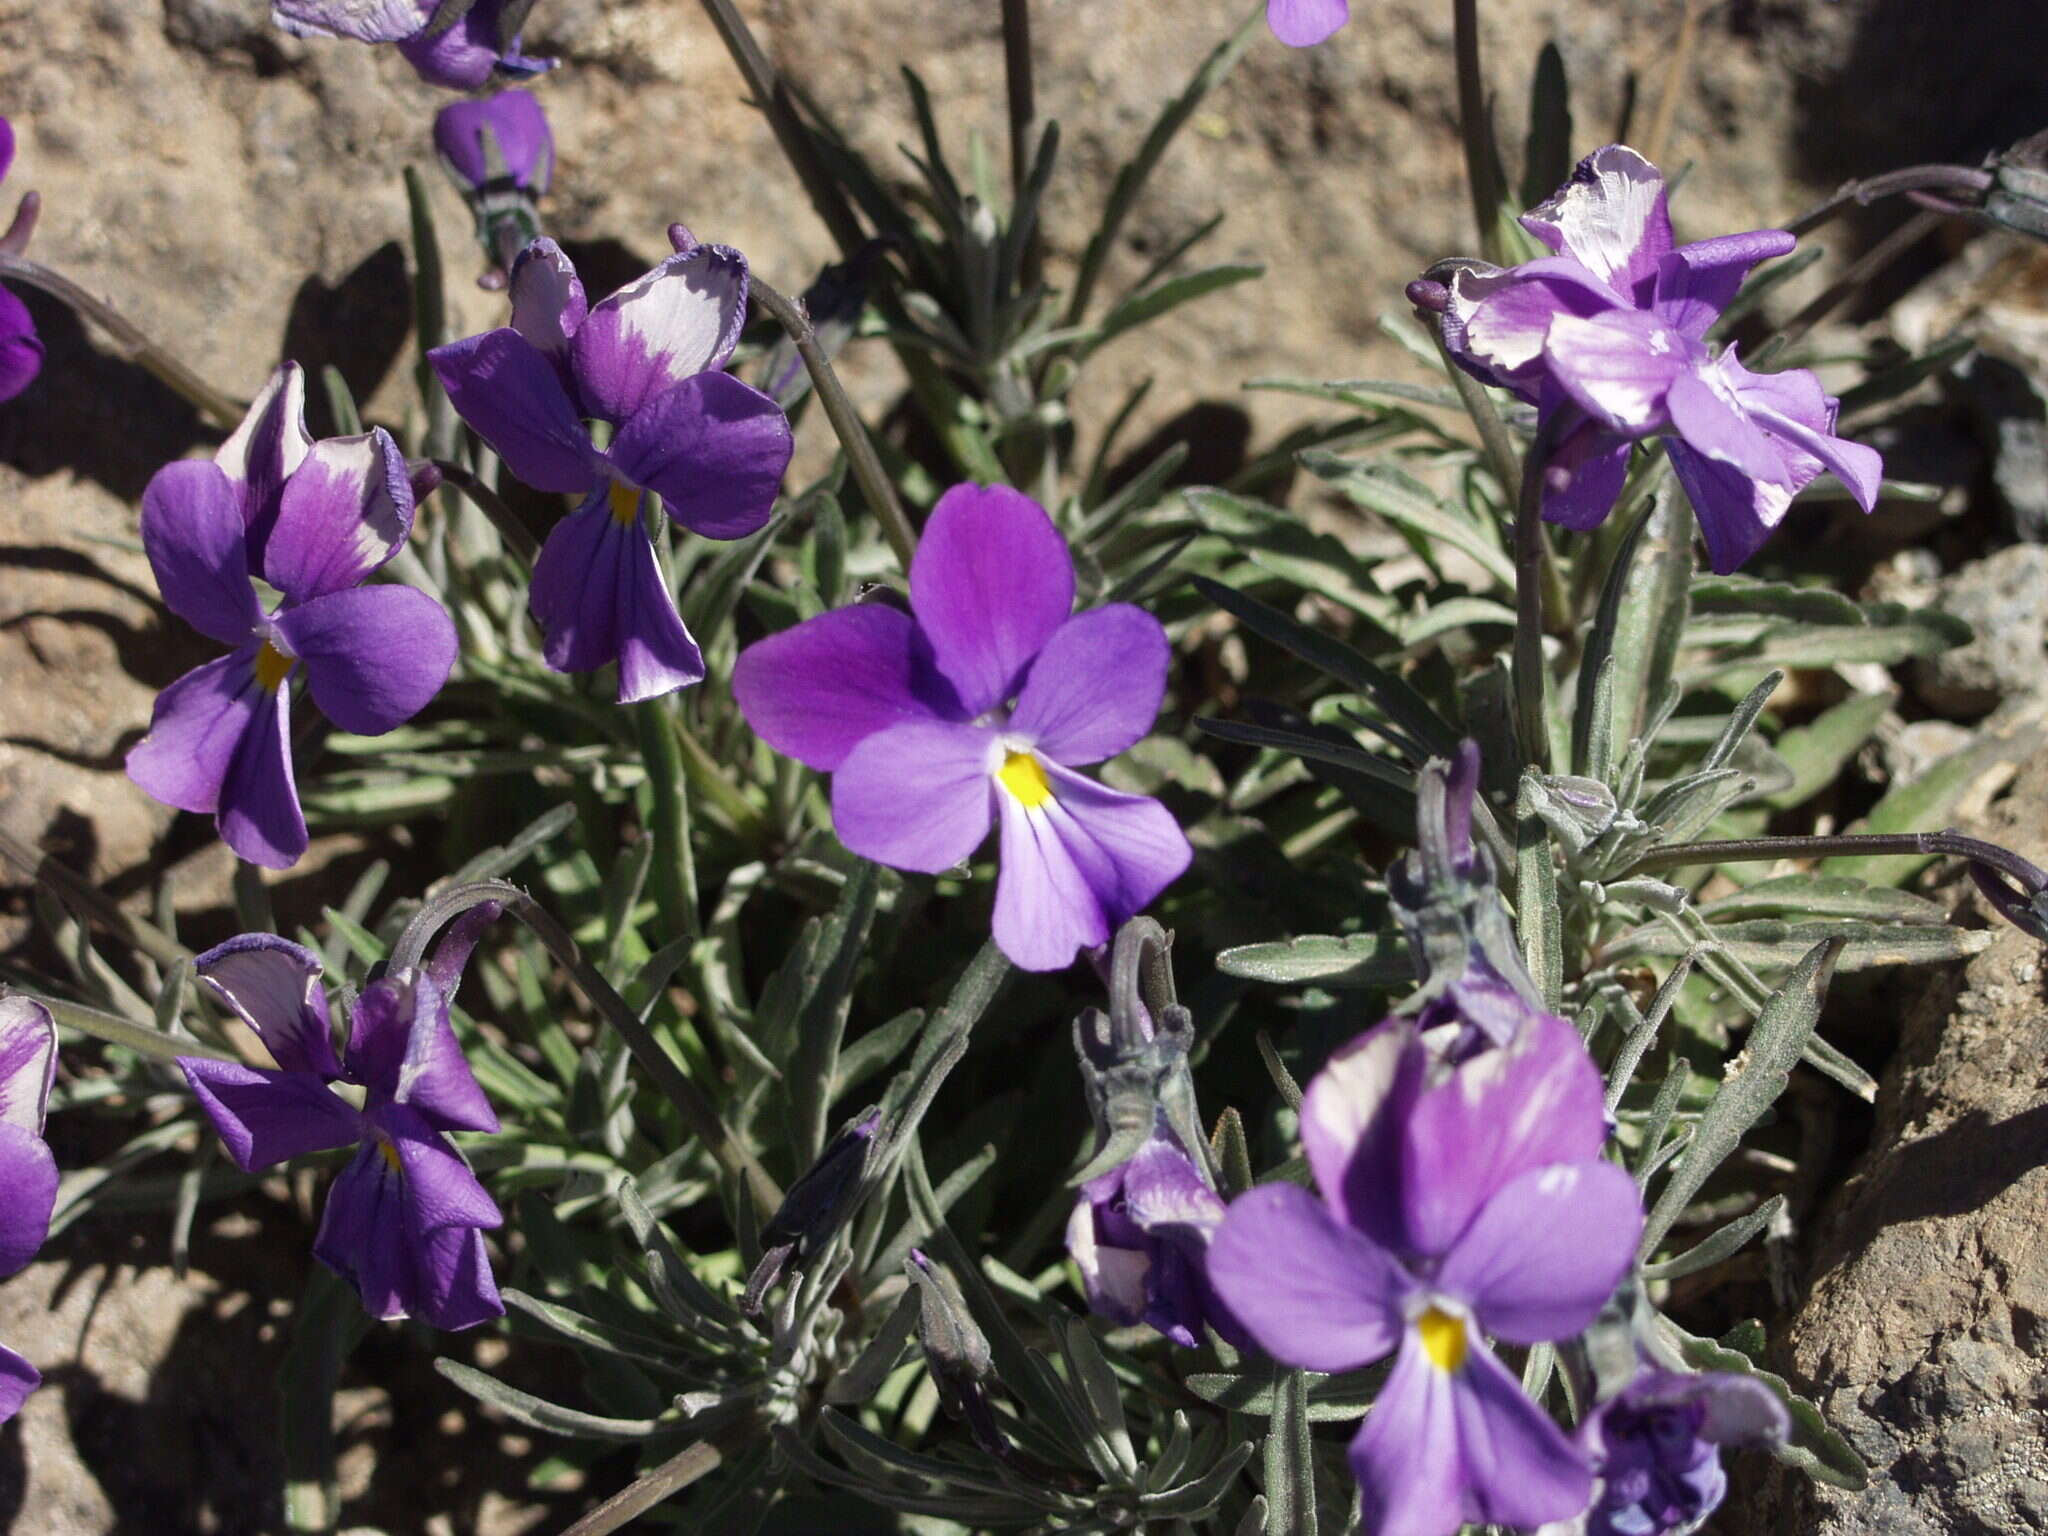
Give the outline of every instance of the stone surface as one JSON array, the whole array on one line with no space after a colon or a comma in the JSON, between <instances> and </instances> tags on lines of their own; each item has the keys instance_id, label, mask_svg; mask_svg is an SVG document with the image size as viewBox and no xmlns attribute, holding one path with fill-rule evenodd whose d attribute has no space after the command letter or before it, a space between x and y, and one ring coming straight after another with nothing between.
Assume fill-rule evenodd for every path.
<instances>
[{"instance_id":1,"label":"stone surface","mask_svg":"<svg viewBox=\"0 0 2048 1536\"><path fill-rule=\"evenodd\" d=\"M1871 1488L1855 1496L1816 1486L1782 1469L1732 1509L1724 1528L1799 1536L1997 1536L2048 1527L2048 1242L2041 1223L2048 1187L2048 966L2041 944L1999 923L1993 943L1964 967L1929 980L1901 1014L1899 1051L1884 1079L1868 1156L1828 1205L1806 1297L1778 1341L1778 1364L1854 1444L1874 1470ZM2048 854L2048 765L2036 758L2024 768L2009 794L1972 831L2042 861Z\"/></svg>"},{"instance_id":2,"label":"stone surface","mask_svg":"<svg viewBox=\"0 0 2048 1536\"><path fill-rule=\"evenodd\" d=\"M1932 605L1969 622L1976 633L1969 644L1915 662L1913 670L1914 689L1928 707L1944 715L1964 718L1981 715L2010 695L2039 693L2048 688L2048 547L2023 543L1963 566L1941 581Z\"/></svg>"}]
</instances>

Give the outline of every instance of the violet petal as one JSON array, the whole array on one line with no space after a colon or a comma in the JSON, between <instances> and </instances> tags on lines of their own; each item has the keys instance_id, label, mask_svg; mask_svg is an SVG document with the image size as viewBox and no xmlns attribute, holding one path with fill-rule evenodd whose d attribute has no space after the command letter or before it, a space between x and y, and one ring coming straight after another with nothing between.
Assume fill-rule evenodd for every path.
<instances>
[{"instance_id":1,"label":"violet petal","mask_svg":"<svg viewBox=\"0 0 2048 1536\"><path fill-rule=\"evenodd\" d=\"M200 632L230 647L245 641L263 616L251 585L241 499L234 486L215 464L201 460L184 460L165 465L153 475L143 493L140 527L143 546L166 606Z\"/></svg>"},{"instance_id":2,"label":"violet petal","mask_svg":"<svg viewBox=\"0 0 2048 1536\"><path fill-rule=\"evenodd\" d=\"M312 697L323 713L343 729L367 737L386 733L413 716L441 690L459 651L454 626L441 604L422 590L395 584L384 584L333 592L279 612L275 626L292 653L304 664Z\"/></svg>"},{"instance_id":3,"label":"violet petal","mask_svg":"<svg viewBox=\"0 0 2048 1536\"><path fill-rule=\"evenodd\" d=\"M666 388L624 422L607 455L623 477L658 493L670 517L705 538L738 539L761 528L771 514L778 488L793 451L793 437L787 417L770 397L726 373L702 373Z\"/></svg>"},{"instance_id":4,"label":"violet petal","mask_svg":"<svg viewBox=\"0 0 2048 1536\"><path fill-rule=\"evenodd\" d=\"M316 953L271 934L245 934L229 940L199 955L193 962L201 984L255 1032L279 1068L287 1072L310 1073L330 1081L342 1076L330 1033L328 1003L320 978L324 964Z\"/></svg>"},{"instance_id":5,"label":"violet petal","mask_svg":"<svg viewBox=\"0 0 2048 1536\"><path fill-rule=\"evenodd\" d=\"M602 483L601 470L577 406L573 403L554 364L520 332L506 327L434 348L427 356L458 414L497 452L516 479L536 490L569 494L587 492Z\"/></svg>"},{"instance_id":6,"label":"violet petal","mask_svg":"<svg viewBox=\"0 0 2048 1536\"><path fill-rule=\"evenodd\" d=\"M1414 1284L1388 1252L1333 1218L1327 1207L1306 1191L1288 1183L1272 1183L1255 1188L1232 1203L1207 1248L1206 1268L1210 1283L1260 1347L1276 1360L1318 1371L1348 1370L1376 1361L1394 1349L1402 1334L1400 1300Z\"/></svg>"},{"instance_id":7,"label":"violet petal","mask_svg":"<svg viewBox=\"0 0 2048 1536\"><path fill-rule=\"evenodd\" d=\"M936 664L955 688L965 711L975 716L1007 700L1016 692L1023 671L1071 614L1074 592L1073 565L1064 541L1042 507L1009 487L960 485L944 493L927 522L909 574L912 609L932 647Z\"/></svg>"},{"instance_id":8,"label":"violet petal","mask_svg":"<svg viewBox=\"0 0 2048 1536\"><path fill-rule=\"evenodd\" d=\"M722 366L735 347L745 322L748 274L745 258L730 246L698 245L675 255L593 307L572 341L574 367L586 412L622 424L658 394L703 371Z\"/></svg>"},{"instance_id":9,"label":"violet petal","mask_svg":"<svg viewBox=\"0 0 2048 1536\"><path fill-rule=\"evenodd\" d=\"M994 791L991 759L1000 754L992 733L983 727L932 720L912 720L864 737L842 760L832 782L833 820L839 839L854 853L895 868L935 874L953 867L971 855L988 834Z\"/></svg>"},{"instance_id":10,"label":"violet petal","mask_svg":"<svg viewBox=\"0 0 2048 1536\"><path fill-rule=\"evenodd\" d=\"M1142 610L1126 604L1116 604L1072 616L1055 631L1031 666L1010 718L1009 730L1032 741L1035 749L1066 765L1092 764L1118 754L1143 737L1155 721L1165 689L1170 650L1161 623Z\"/></svg>"},{"instance_id":11,"label":"violet petal","mask_svg":"<svg viewBox=\"0 0 2048 1536\"><path fill-rule=\"evenodd\" d=\"M410 534L414 513L413 491L402 452L388 433L378 427L360 436L316 442L283 489L276 523L263 551L263 577L295 604L353 587L392 558Z\"/></svg>"},{"instance_id":12,"label":"violet petal","mask_svg":"<svg viewBox=\"0 0 2048 1536\"><path fill-rule=\"evenodd\" d=\"M216 812L237 750L255 719L261 694L253 670L259 646L254 642L185 674L158 694L148 733L128 751L125 768L130 778L153 798L182 810L203 813Z\"/></svg>"},{"instance_id":13,"label":"violet petal","mask_svg":"<svg viewBox=\"0 0 2048 1536\"><path fill-rule=\"evenodd\" d=\"M864 603L819 615L749 646L739 656L732 674L732 691L752 730L775 750L822 771L835 771L860 741L888 727L913 721L958 720L964 715L950 685L937 674L921 632L907 614L881 603Z\"/></svg>"},{"instance_id":14,"label":"violet petal","mask_svg":"<svg viewBox=\"0 0 2048 1536\"><path fill-rule=\"evenodd\" d=\"M294 1071L271 1071L208 1058L182 1057L178 1063L198 1103L214 1125L236 1166L250 1173L300 1155L354 1143L360 1135L360 1119L356 1111L313 1074Z\"/></svg>"}]
</instances>

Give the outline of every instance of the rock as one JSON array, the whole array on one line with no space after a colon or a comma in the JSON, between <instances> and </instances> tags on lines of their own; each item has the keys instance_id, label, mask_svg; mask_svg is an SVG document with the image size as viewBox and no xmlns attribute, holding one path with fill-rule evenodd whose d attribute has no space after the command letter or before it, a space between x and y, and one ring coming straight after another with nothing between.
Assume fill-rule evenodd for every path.
<instances>
[{"instance_id":1,"label":"rock","mask_svg":"<svg viewBox=\"0 0 2048 1536\"><path fill-rule=\"evenodd\" d=\"M1867 1156L1823 1216L1809 1292L1779 1338L1774 1365L1817 1401L1873 1468L1871 1488L1854 1495L1816 1485L1782 1467L1731 1507L1723 1528L1798 1536L2005 1536L2048 1524L2048 1245L2041 1242L2041 1214L2048 1201L2047 959L2040 943L1996 922L1996 938L1964 968L1931 979L1902 1012L1900 1049L1883 1082ZM2048 855L2048 765L2036 757L1975 832L2039 860Z\"/></svg>"},{"instance_id":2,"label":"rock","mask_svg":"<svg viewBox=\"0 0 2048 1536\"><path fill-rule=\"evenodd\" d=\"M1970 622L1976 634L1971 643L1916 662L1912 673L1916 691L1929 708L1946 715L1968 717L1984 714L2007 696L2048 690L2048 550L2036 545L2016 545L1962 567L1943 580L1934 606Z\"/></svg>"},{"instance_id":3,"label":"rock","mask_svg":"<svg viewBox=\"0 0 2048 1536\"><path fill-rule=\"evenodd\" d=\"M1969 746L1976 737L1970 730L1946 720L1930 719L1906 723L1893 732L1879 735L1879 754L1886 783L1896 785L1914 782L1937 762Z\"/></svg>"}]
</instances>

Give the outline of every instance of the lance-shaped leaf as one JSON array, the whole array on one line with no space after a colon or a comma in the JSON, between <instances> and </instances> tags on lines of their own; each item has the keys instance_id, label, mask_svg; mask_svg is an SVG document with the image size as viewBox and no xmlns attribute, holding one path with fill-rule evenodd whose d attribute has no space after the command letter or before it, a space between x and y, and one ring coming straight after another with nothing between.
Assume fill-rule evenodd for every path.
<instances>
[{"instance_id":1,"label":"lance-shaped leaf","mask_svg":"<svg viewBox=\"0 0 2048 1536\"><path fill-rule=\"evenodd\" d=\"M1659 1328L1672 1338L1687 1363L1696 1369L1731 1372L1756 1379L1781 1400L1791 1420L1791 1434L1783 1444L1772 1448L1775 1457L1819 1480L1853 1492L1869 1486L1868 1468L1848 1441L1828 1425L1816 1406L1794 1392L1784 1378L1758 1368L1747 1354L1692 1335L1666 1319L1659 1318Z\"/></svg>"},{"instance_id":2,"label":"lance-shaped leaf","mask_svg":"<svg viewBox=\"0 0 2048 1536\"><path fill-rule=\"evenodd\" d=\"M1742 1055L1700 1115L1685 1153L1668 1177L1647 1219L1639 1254L1652 1255L1682 1211L1784 1089L1815 1030L1830 980L1845 943L1838 937L1816 944L1760 1010Z\"/></svg>"},{"instance_id":3,"label":"lance-shaped leaf","mask_svg":"<svg viewBox=\"0 0 2048 1536\"><path fill-rule=\"evenodd\" d=\"M1290 939L1243 945L1224 950L1217 957L1217 968L1224 974L1277 985L1313 984L1335 988L1377 988L1399 986L1413 979L1413 965L1398 934L1354 934L1339 936L1302 936Z\"/></svg>"}]
</instances>

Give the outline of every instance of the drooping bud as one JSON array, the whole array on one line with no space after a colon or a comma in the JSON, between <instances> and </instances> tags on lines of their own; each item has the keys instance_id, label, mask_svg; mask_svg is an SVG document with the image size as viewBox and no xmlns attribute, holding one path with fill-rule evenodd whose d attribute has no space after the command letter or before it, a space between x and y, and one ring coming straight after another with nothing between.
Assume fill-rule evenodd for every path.
<instances>
[{"instance_id":1,"label":"drooping bud","mask_svg":"<svg viewBox=\"0 0 2048 1536\"><path fill-rule=\"evenodd\" d=\"M1161 1121L1183 1148L1193 1148L1204 1182L1214 1185L1186 1058L1195 1034L1191 1014L1177 1003L1170 958L1171 936L1149 917L1128 920L1116 935L1111 961L1109 1013L1089 1008L1074 1021L1076 1050L1097 1135L1096 1153L1071 1181L1078 1184L1097 1177L1132 1157L1154 1134Z\"/></svg>"},{"instance_id":2,"label":"drooping bud","mask_svg":"<svg viewBox=\"0 0 2048 1536\"><path fill-rule=\"evenodd\" d=\"M1597 1406L1580 1427L1578 1440L1600 1482L1584 1523L1585 1536L1659 1536L1693 1530L1720 1505L1728 1483L1719 1457L1722 1447L1781 1443L1790 1429L1787 1412L1776 1396L1757 1379L1729 1373L1681 1374L1646 1367L1616 1396Z\"/></svg>"},{"instance_id":3,"label":"drooping bud","mask_svg":"<svg viewBox=\"0 0 2048 1536\"><path fill-rule=\"evenodd\" d=\"M835 1233L851 1210L883 1117L879 1108L870 1108L836 1135L811 1166L792 1184L762 1233L763 1257L751 1276L743 1297L744 1310L758 1313L763 1297L791 1263L814 1256Z\"/></svg>"},{"instance_id":4,"label":"drooping bud","mask_svg":"<svg viewBox=\"0 0 2048 1536\"><path fill-rule=\"evenodd\" d=\"M555 167L555 146L547 118L537 99L524 90L507 90L485 98L453 103L437 112L432 136L443 165L468 202L476 221L478 239L494 263L492 287L499 286L511 256L540 235L541 227L534 201L547 191Z\"/></svg>"},{"instance_id":5,"label":"drooping bud","mask_svg":"<svg viewBox=\"0 0 2048 1536\"><path fill-rule=\"evenodd\" d=\"M1421 984L1398 1011L1425 1015L1452 1012L1494 1044L1505 1044L1540 1005L1540 996L1523 963L1507 910L1496 887L1491 857L1472 835L1481 768L1477 746L1467 741L1453 762L1430 761L1417 776L1417 847L1386 873L1389 895Z\"/></svg>"}]
</instances>

